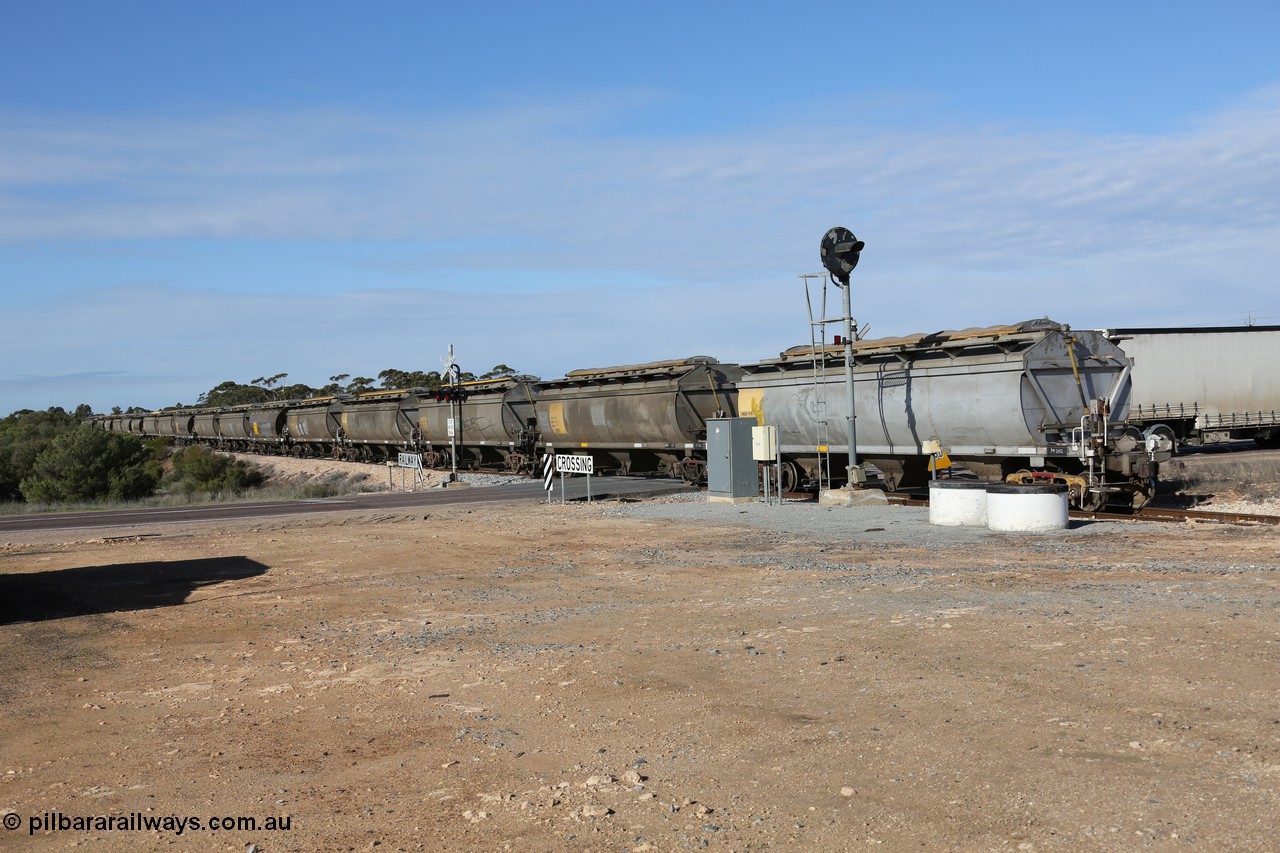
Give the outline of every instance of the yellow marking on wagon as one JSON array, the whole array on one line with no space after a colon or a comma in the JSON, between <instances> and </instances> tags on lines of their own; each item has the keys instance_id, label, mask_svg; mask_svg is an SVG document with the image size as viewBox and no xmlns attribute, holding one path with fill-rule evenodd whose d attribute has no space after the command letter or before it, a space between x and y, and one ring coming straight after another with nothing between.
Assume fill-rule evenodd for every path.
<instances>
[{"instance_id":1,"label":"yellow marking on wagon","mask_svg":"<svg viewBox=\"0 0 1280 853\"><path fill-rule=\"evenodd\" d=\"M553 433L559 435L565 435L568 431L565 424L564 415L564 403L561 401L551 403L548 408L547 413L550 426Z\"/></svg>"},{"instance_id":2,"label":"yellow marking on wagon","mask_svg":"<svg viewBox=\"0 0 1280 853\"><path fill-rule=\"evenodd\" d=\"M740 389L738 403L739 415L743 417L755 417L758 425L765 426L763 407L764 388Z\"/></svg>"}]
</instances>

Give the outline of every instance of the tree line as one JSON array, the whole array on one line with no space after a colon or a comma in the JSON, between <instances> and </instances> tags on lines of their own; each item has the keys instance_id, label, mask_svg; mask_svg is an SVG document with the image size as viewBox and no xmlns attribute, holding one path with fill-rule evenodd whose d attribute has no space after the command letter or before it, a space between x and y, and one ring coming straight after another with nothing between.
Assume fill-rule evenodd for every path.
<instances>
[{"instance_id":1,"label":"tree line","mask_svg":"<svg viewBox=\"0 0 1280 853\"><path fill-rule=\"evenodd\" d=\"M198 445L175 449L172 440L162 438L142 439L133 435L107 431L87 422L95 412L85 403L70 412L56 406L44 411L20 410L0 420L0 503L24 502L33 504L88 503L144 498L158 492L233 494L262 484L260 471L232 458L215 454ZM449 383L441 373L390 369L381 371L376 378L338 374L322 387L286 382L288 373L259 377L246 384L228 380L199 395L195 406L208 408L410 388L437 388ZM460 373L461 382L495 378L517 374L509 365L500 364L478 376L470 372ZM142 407L115 408L112 413L151 411ZM169 408L191 408L181 403Z\"/></svg>"},{"instance_id":2,"label":"tree line","mask_svg":"<svg viewBox=\"0 0 1280 853\"><path fill-rule=\"evenodd\" d=\"M171 439L155 438L145 440L133 435L109 432L87 421L93 410L83 403L70 414L58 406L44 411L20 410L0 420L0 502L39 504L93 503L133 500L150 496L159 490L187 495L237 493L264 483L261 471L233 458L216 454L199 445L175 449Z\"/></svg>"},{"instance_id":3,"label":"tree line","mask_svg":"<svg viewBox=\"0 0 1280 853\"><path fill-rule=\"evenodd\" d=\"M376 378L343 374L331 376L327 384L317 387L301 383L287 383L288 373L282 373L256 378L245 384L230 379L197 396L194 408L214 408L330 396L359 394L379 390L395 390L413 388L433 389L448 384L447 378L438 371L407 371L396 369L389 369L379 372ZM468 371L461 372L459 379L464 382L516 375L517 371L505 364L499 364L479 375ZM113 414L151 411L138 407L120 408L115 406ZM177 409L194 407L182 403L178 403L166 409Z\"/></svg>"}]
</instances>

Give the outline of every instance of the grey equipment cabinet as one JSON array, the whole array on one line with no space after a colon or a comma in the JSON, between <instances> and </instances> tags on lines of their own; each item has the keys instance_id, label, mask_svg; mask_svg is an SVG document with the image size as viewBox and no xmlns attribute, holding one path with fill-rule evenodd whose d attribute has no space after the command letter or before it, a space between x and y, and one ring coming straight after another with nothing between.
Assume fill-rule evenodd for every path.
<instances>
[{"instance_id":1,"label":"grey equipment cabinet","mask_svg":"<svg viewBox=\"0 0 1280 853\"><path fill-rule=\"evenodd\" d=\"M707 427L708 501L741 503L758 500L759 482L758 464L753 457L752 428L758 425L755 418L708 419Z\"/></svg>"}]
</instances>

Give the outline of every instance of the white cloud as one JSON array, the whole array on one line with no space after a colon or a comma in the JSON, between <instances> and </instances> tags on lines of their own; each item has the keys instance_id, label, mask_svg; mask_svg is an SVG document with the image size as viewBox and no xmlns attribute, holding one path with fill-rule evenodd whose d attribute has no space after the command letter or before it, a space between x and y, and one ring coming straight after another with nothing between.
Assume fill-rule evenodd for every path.
<instances>
[{"instance_id":1,"label":"white cloud","mask_svg":"<svg viewBox=\"0 0 1280 853\"><path fill-rule=\"evenodd\" d=\"M281 371L316 385L332 374L432 367L449 340L480 370L501 361L548 375L576 367L706 353L728 360L762 359L808 336L796 274L816 269L818 239L830 225L848 225L869 243L855 280L857 315L882 334L1013 321L1046 314L1081 326L1174 323L1253 311L1263 317L1280 315L1270 275L1280 258L1280 87L1258 92L1173 135L1104 137L986 127L898 133L818 126L710 137L624 137L593 132L594 104L428 119L330 112L264 113L188 119L0 116L0 241L17 242L184 239L238 241L417 241L431 250L386 262L432 283L433 291L374 291L357 279L347 295L306 297L138 287L77 294L75 301L10 312L13 333L0 342L0 357L18 364L37 351L46 378L94 369L130 372L138 392L65 401L157 405L190 399L217 382ZM484 276L543 282L554 273L602 280L598 291L480 292L473 283ZM0 410L33 404L13 396L19 376L0 386ZM611 287L613 278L659 284Z\"/></svg>"},{"instance_id":2,"label":"white cloud","mask_svg":"<svg viewBox=\"0 0 1280 853\"><path fill-rule=\"evenodd\" d=\"M485 234L527 237L542 247L533 263L594 268L619 263L678 274L788 266L803 235L804 255L829 221L875 233L872 245L896 248L916 259L1000 268L1042 263L1080 252L1126 256L1136 247L1176 247L1194 238L1250 242L1280 225L1280 89L1265 91L1175 136L1118 138L1018 133L999 128L865 135L856 128L801 127L712 138L594 136L582 127L590 117L562 107L435 120L323 112L221 116L197 120L61 118L0 121L0 236L15 239L216 237L220 238L456 240ZM499 262L515 269L529 261L518 255Z\"/></svg>"}]
</instances>

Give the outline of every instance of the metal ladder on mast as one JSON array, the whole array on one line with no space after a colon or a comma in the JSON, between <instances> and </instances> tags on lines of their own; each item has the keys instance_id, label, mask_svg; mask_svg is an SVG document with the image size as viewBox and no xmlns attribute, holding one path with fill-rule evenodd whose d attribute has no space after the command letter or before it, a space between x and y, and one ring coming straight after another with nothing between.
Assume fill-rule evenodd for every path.
<instances>
[{"instance_id":1,"label":"metal ladder on mast","mask_svg":"<svg viewBox=\"0 0 1280 853\"><path fill-rule=\"evenodd\" d=\"M825 354L826 338L825 329L827 323L840 321L826 318L829 275L825 272L800 275L805 291L811 336L811 353L813 368L814 394L813 400L815 417L818 427L818 484L819 492L831 486L830 462L830 443L827 398L826 363L827 359ZM814 278L822 280L820 319L815 320L810 285Z\"/></svg>"}]
</instances>

